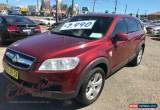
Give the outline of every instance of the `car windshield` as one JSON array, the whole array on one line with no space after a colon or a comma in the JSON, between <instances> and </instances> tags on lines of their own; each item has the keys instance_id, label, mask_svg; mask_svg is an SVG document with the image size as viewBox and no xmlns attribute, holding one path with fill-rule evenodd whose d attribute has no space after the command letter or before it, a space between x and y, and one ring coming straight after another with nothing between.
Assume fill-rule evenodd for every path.
<instances>
[{"instance_id":1,"label":"car windshield","mask_svg":"<svg viewBox=\"0 0 160 110\"><path fill-rule=\"evenodd\" d=\"M79 37L89 39L98 39L103 37L107 31L113 19L112 17L101 17L85 16L77 16L75 17L74 17L66 21L65 22L60 24L51 31L52 33L57 34L66 35L75 37Z\"/></svg>"},{"instance_id":2,"label":"car windshield","mask_svg":"<svg viewBox=\"0 0 160 110\"><path fill-rule=\"evenodd\" d=\"M8 16L6 17L5 18L6 22L10 24L33 24L35 23L30 20L24 17L18 16Z\"/></svg>"}]
</instances>

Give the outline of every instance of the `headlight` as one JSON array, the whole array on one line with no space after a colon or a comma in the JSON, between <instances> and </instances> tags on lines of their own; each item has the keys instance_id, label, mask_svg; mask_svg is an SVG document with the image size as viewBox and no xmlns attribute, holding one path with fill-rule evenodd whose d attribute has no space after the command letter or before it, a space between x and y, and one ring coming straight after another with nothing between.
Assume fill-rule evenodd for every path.
<instances>
[{"instance_id":1,"label":"headlight","mask_svg":"<svg viewBox=\"0 0 160 110\"><path fill-rule=\"evenodd\" d=\"M47 70L56 71L71 70L75 68L77 66L79 62L79 58L75 57L66 57L62 58L58 58L48 59L43 62L39 68L39 70Z\"/></svg>"}]
</instances>

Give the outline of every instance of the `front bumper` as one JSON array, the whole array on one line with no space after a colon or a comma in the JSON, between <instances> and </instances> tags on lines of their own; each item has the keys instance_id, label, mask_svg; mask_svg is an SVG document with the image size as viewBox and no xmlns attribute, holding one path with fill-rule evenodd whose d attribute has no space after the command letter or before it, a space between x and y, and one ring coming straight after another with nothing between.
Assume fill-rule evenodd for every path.
<instances>
[{"instance_id":1,"label":"front bumper","mask_svg":"<svg viewBox=\"0 0 160 110\"><path fill-rule=\"evenodd\" d=\"M27 71L19 70L6 63L4 58L3 66L4 65L6 65L11 67L17 70L19 74L19 78L18 80L14 78L8 74L4 71L4 76L5 76L18 87L20 87L25 88L23 89L27 91L26 92L31 94L34 96L39 97L43 97L57 99L69 99L74 98L77 94L76 86L77 82L76 81L76 77L74 78L70 76L73 76L74 72L64 73L53 74L39 73L38 74L35 72Z\"/></svg>"},{"instance_id":2,"label":"front bumper","mask_svg":"<svg viewBox=\"0 0 160 110\"><path fill-rule=\"evenodd\" d=\"M24 83L19 83L11 78L11 77L6 74L8 73L3 72L3 75L14 84L16 85L17 89L19 88L23 88L26 92L26 93L30 94L35 97L41 97L53 99L65 100L66 99L71 99L75 97L76 97L76 96L75 92L65 93L53 91L45 90L46 89L42 90L39 90L35 88L30 87L32 88L30 88L24 85Z\"/></svg>"}]
</instances>

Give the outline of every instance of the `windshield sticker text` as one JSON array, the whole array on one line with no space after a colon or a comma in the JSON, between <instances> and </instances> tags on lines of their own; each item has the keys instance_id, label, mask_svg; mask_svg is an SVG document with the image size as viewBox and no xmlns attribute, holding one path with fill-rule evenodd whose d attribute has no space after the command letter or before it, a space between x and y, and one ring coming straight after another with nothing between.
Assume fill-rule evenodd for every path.
<instances>
[{"instance_id":1,"label":"windshield sticker text","mask_svg":"<svg viewBox=\"0 0 160 110\"><path fill-rule=\"evenodd\" d=\"M84 20L86 21L82 21L70 22L66 23L62 26L60 30L66 30L79 29L92 29L93 26L96 21L97 20Z\"/></svg>"}]
</instances>

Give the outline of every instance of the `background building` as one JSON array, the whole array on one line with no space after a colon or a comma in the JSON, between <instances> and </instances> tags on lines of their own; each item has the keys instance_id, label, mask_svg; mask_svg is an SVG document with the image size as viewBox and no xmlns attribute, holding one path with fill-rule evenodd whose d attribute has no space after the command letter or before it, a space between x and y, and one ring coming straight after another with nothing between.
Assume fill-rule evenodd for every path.
<instances>
[{"instance_id":1,"label":"background building","mask_svg":"<svg viewBox=\"0 0 160 110\"><path fill-rule=\"evenodd\" d=\"M152 13L148 15L148 19L160 19L160 12L154 12L156 13Z\"/></svg>"}]
</instances>

